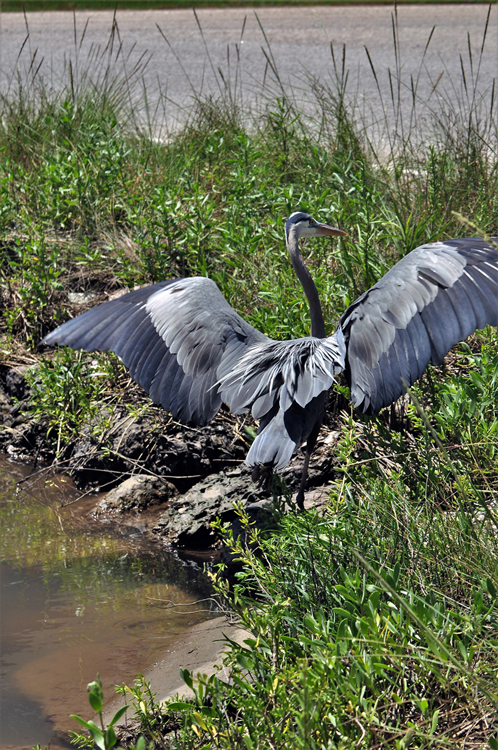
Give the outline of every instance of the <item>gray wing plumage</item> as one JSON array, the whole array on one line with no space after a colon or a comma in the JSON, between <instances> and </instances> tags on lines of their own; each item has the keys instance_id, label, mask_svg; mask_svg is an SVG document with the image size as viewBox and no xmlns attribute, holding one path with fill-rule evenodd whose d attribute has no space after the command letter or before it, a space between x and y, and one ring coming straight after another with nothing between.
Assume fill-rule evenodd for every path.
<instances>
[{"instance_id":1,"label":"gray wing plumage","mask_svg":"<svg viewBox=\"0 0 498 750\"><path fill-rule=\"evenodd\" d=\"M196 277L161 282L132 292L97 306L62 325L43 339L42 344L59 344L89 351L113 351L119 356L130 371L131 376L148 392L155 403L159 403L177 419L200 425L206 424L213 418L221 406L222 398L215 385L220 376L219 370L228 371L253 344L270 340L242 319L227 302L214 282L208 278Z\"/></svg>"},{"instance_id":2,"label":"gray wing plumage","mask_svg":"<svg viewBox=\"0 0 498 750\"><path fill-rule=\"evenodd\" d=\"M430 362L439 366L452 346L486 325L498 325L498 251L478 237L427 244L415 249L401 260L376 284L349 307L341 317L336 334L340 331L344 336L347 350L346 367L353 405L366 413L377 413L381 408L390 404L406 391L403 382L410 386L421 376Z\"/></svg>"},{"instance_id":3,"label":"gray wing plumage","mask_svg":"<svg viewBox=\"0 0 498 750\"><path fill-rule=\"evenodd\" d=\"M43 339L44 344L60 344L92 351L114 351L120 356L133 378L177 419L201 425L212 419L224 401L237 414L251 408L254 417L260 420L259 431L246 459L249 466L271 463L279 470L288 463L296 447L306 440L322 413L325 392L333 385L335 374L345 368L349 380L353 404L365 412L375 413L397 399L404 391L404 384L411 385L421 376L429 363L439 364L452 346L486 324L498 325L498 253L480 238L433 243L419 247L404 258L344 312L334 336L322 339L312 337L290 341L273 341L243 320L230 306L212 280L200 277L166 281L140 289L98 306L65 323Z\"/></svg>"}]
</instances>

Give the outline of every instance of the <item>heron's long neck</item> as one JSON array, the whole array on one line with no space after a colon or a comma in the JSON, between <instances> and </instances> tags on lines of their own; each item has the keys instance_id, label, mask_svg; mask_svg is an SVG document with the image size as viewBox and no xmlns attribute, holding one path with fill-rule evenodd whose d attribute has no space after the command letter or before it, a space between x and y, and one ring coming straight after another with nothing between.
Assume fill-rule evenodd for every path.
<instances>
[{"instance_id":1,"label":"heron's long neck","mask_svg":"<svg viewBox=\"0 0 498 750\"><path fill-rule=\"evenodd\" d=\"M311 320L311 335L320 338L325 338L325 327L321 305L317 289L310 273L304 263L300 254L297 234L292 227L287 238L287 246L292 265L301 284L309 304Z\"/></svg>"}]
</instances>

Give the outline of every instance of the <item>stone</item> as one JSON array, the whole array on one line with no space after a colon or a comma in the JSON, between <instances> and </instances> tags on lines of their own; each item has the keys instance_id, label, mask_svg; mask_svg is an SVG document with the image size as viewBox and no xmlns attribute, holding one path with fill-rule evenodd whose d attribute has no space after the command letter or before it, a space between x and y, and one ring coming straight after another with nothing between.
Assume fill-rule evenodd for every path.
<instances>
[{"instance_id":1,"label":"stone","mask_svg":"<svg viewBox=\"0 0 498 750\"><path fill-rule=\"evenodd\" d=\"M171 483L150 475L133 475L108 492L104 498L99 502L93 512L94 517L109 516L114 516L131 512L138 513L150 508L167 502L177 494L177 490Z\"/></svg>"},{"instance_id":2,"label":"stone","mask_svg":"<svg viewBox=\"0 0 498 750\"><path fill-rule=\"evenodd\" d=\"M215 543L216 537L211 525L218 516L225 522L232 522L237 517L233 505L235 501L246 503L258 499L258 489L252 481L249 472L236 471L211 475L194 485L189 491L170 502L165 512L161 514L152 532L169 544L197 549L209 547Z\"/></svg>"},{"instance_id":3,"label":"stone","mask_svg":"<svg viewBox=\"0 0 498 750\"><path fill-rule=\"evenodd\" d=\"M28 368L28 365L16 368L11 368L7 373L5 377L5 389L8 395L12 398L22 400L28 395L29 389L25 377L25 372Z\"/></svg>"}]
</instances>

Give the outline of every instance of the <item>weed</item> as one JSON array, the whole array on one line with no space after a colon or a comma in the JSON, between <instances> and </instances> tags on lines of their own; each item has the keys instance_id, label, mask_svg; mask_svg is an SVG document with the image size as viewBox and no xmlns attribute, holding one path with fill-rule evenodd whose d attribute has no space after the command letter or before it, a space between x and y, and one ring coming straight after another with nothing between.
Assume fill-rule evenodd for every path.
<instances>
[{"instance_id":1,"label":"weed","mask_svg":"<svg viewBox=\"0 0 498 750\"><path fill-rule=\"evenodd\" d=\"M251 633L241 646L231 642L225 664L230 670L228 683L215 676L183 679L194 688L195 701L166 703L164 711L181 711L192 735L189 747L200 747L216 738L217 748L252 747L318 748L390 746L401 747L409 735L413 747L459 746L459 731L479 746L496 731L493 718L497 701L493 685L498 648L496 630L498 613L496 593L497 558L493 527L477 522L472 501L456 507L452 514L427 502L421 504L422 488L410 495L396 471L356 461L357 443L346 429L340 449L347 458L344 478L332 492L330 514L323 519L316 514L282 516L279 530L267 538L253 531L251 545L231 542L232 551L245 566L232 593L218 575L213 576L219 594L236 611L243 626ZM427 486L426 477L412 477L412 482ZM431 497L439 478L429 478ZM361 467L367 467L369 481L360 476Z\"/></svg>"},{"instance_id":2,"label":"weed","mask_svg":"<svg viewBox=\"0 0 498 750\"><path fill-rule=\"evenodd\" d=\"M38 341L44 332L46 323L45 309L52 305L58 293L64 288L61 279L66 270L60 263L59 252L56 246L48 248L44 236L25 243L18 238L12 245L2 275L6 281L9 305L2 315L9 331L12 335L19 335L32 345Z\"/></svg>"},{"instance_id":3,"label":"weed","mask_svg":"<svg viewBox=\"0 0 498 750\"><path fill-rule=\"evenodd\" d=\"M27 372L26 378L31 390L31 399L28 407L30 418L47 423L47 440L57 446L56 453L77 434L83 423L90 423L99 415L95 425L97 431L105 418L102 402L105 398L108 402L108 381L114 377L114 360L104 355L95 355L91 357L81 352L74 353L66 349L61 349L56 351L52 360L45 359Z\"/></svg>"},{"instance_id":4,"label":"weed","mask_svg":"<svg viewBox=\"0 0 498 750\"><path fill-rule=\"evenodd\" d=\"M146 681L143 675L139 674L135 680L132 687L124 686L116 686L116 692L122 695L126 700L131 699L131 708L133 709L135 720L138 720L139 726L139 730L145 738L153 743L156 741L160 743L163 732L169 731L173 728L177 728L174 721L170 721L169 717L165 715L160 705L156 699L156 694L152 692L150 682Z\"/></svg>"},{"instance_id":5,"label":"weed","mask_svg":"<svg viewBox=\"0 0 498 750\"><path fill-rule=\"evenodd\" d=\"M103 715L103 708L104 698L102 686L102 681L97 673L97 680L89 683L87 687L88 697L91 709L99 716L100 728L91 720L87 721L77 715L72 715L71 718L75 719L83 728L87 730L89 737L75 732L71 732L72 738L71 742L80 748L91 747L97 747L101 750L110 750L117 745L117 739L114 727L124 714L128 707L126 705L119 709L114 715L106 728L104 724ZM135 745L131 746L129 750L153 750L153 742L146 746L144 738L140 737Z\"/></svg>"}]
</instances>

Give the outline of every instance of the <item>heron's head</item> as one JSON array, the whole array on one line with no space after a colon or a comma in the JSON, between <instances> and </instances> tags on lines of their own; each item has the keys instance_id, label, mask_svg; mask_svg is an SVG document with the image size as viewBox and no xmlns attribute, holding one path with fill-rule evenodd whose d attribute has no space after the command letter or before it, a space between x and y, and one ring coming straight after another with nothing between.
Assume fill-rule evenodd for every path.
<instances>
[{"instance_id":1,"label":"heron's head","mask_svg":"<svg viewBox=\"0 0 498 750\"><path fill-rule=\"evenodd\" d=\"M300 237L321 236L331 235L334 236L344 236L348 233L338 228L337 228L318 222L310 215L304 212L297 211L291 214L287 220L285 226L287 241L291 232L296 233L298 240Z\"/></svg>"}]
</instances>

